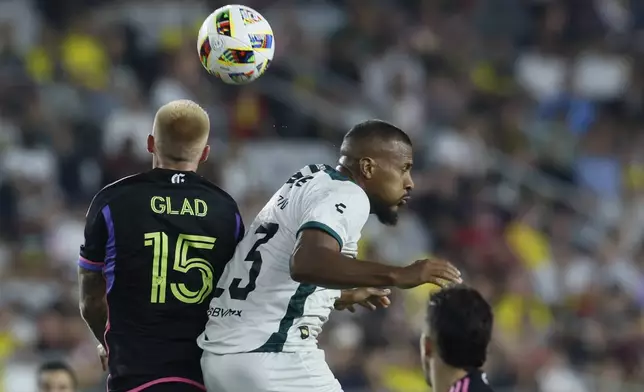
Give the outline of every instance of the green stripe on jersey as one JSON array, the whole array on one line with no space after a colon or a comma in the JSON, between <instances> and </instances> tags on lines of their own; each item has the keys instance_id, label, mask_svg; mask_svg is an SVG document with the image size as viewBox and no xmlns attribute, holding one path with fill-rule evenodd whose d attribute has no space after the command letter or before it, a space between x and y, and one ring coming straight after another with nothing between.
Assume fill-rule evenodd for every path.
<instances>
[{"instance_id":1,"label":"green stripe on jersey","mask_svg":"<svg viewBox=\"0 0 644 392\"><path fill-rule=\"evenodd\" d=\"M287 339L288 330L292 327L296 318L302 317L306 300L316 289L316 286L308 284L300 284L288 303L286 313L280 322L278 331L271 335L267 342L252 352L281 352Z\"/></svg>"},{"instance_id":2,"label":"green stripe on jersey","mask_svg":"<svg viewBox=\"0 0 644 392\"><path fill-rule=\"evenodd\" d=\"M318 222L314 221L310 221L305 223L300 227L296 233L296 239L303 230L310 229L315 229L320 230L325 232L331 236L339 243L340 249L342 249L343 245L343 241L336 231L331 228L325 224Z\"/></svg>"},{"instance_id":3,"label":"green stripe on jersey","mask_svg":"<svg viewBox=\"0 0 644 392\"><path fill-rule=\"evenodd\" d=\"M328 165L324 165L324 172L331 177L331 179L339 181L349 181L353 182L353 180L345 175L336 170L330 166Z\"/></svg>"}]
</instances>

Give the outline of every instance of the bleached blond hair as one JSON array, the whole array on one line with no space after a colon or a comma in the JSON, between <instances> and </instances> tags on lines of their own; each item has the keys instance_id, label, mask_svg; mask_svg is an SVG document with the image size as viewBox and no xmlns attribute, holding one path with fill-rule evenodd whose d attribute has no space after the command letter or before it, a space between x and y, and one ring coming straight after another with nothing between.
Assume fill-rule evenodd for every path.
<instances>
[{"instance_id":1,"label":"bleached blond hair","mask_svg":"<svg viewBox=\"0 0 644 392\"><path fill-rule=\"evenodd\" d=\"M175 100L164 105L157 112L154 120L153 133L157 153L167 159L177 162L190 162L199 159L208 141L210 126L209 116L201 106L190 100Z\"/></svg>"}]
</instances>

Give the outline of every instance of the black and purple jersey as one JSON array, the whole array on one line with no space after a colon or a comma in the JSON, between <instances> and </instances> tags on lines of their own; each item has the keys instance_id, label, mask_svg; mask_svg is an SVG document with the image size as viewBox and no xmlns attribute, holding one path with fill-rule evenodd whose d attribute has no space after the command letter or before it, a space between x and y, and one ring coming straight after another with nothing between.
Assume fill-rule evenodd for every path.
<instances>
[{"instance_id":1,"label":"black and purple jersey","mask_svg":"<svg viewBox=\"0 0 644 392\"><path fill-rule=\"evenodd\" d=\"M195 173L160 169L154 169L148 172L128 177L106 187L95 196L86 217L85 240L80 252L79 267L102 272L106 280L106 295L109 312L105 338L109 360L108 390L114 392L142 390L147 386L165 383L181 383L199 387L203 384L200 366L201 349L196 345L196 340L203 330L207 320L207 311L214 287L244 233L244 228L237 205L227 193Z\"/></svg>"},{"instance_id":2,"label":"black and purple jersey","mask_svg":"<svg viewBox=\"0 0 644 392\"><path fill-rule=\"evenodd\" d=\"M493 390L488 383L486 374L478 370L471 371L464 377L455 382L450 389L449 392L493 392Z\"/></svg>"}]
</instances>

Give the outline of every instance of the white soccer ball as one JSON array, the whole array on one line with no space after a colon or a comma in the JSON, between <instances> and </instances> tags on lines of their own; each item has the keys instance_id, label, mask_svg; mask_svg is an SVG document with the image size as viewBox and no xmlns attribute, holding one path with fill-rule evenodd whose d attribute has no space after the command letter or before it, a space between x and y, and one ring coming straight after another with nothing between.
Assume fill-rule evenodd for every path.
<instances>
[{"instance_id":1,"label":"white soccer ball","mask_svg":"<svg viewBox=\"0 0 644 392\"><path fill-rule=\"evenodd\" d=\"M241 5L229 5L219 8L207 17L200 28L197 45L197 49L201 63L208 72L229 84L247 84L259 78L267 69L274 56L275 41L272 29L268 22L261 14L249 7Z\"/></svg>"}]
</instances>

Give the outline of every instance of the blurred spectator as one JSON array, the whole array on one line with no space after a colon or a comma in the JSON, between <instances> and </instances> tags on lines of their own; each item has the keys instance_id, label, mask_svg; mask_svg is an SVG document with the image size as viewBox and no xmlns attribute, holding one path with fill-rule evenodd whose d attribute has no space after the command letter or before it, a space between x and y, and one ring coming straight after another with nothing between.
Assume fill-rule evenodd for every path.
<instances>
[{"instance_id":1,"label":"blurred spectator","mask_svg":"<svg viewBox=\"0 0 644 392\"><path fill-rule=\"evenodd\" d=\"M44 364L39 368L38 375L38 392L73 392L77 391L77 382L73 370L67 365L61 362L49 362Z\"/></svg>"}]
</instances>

